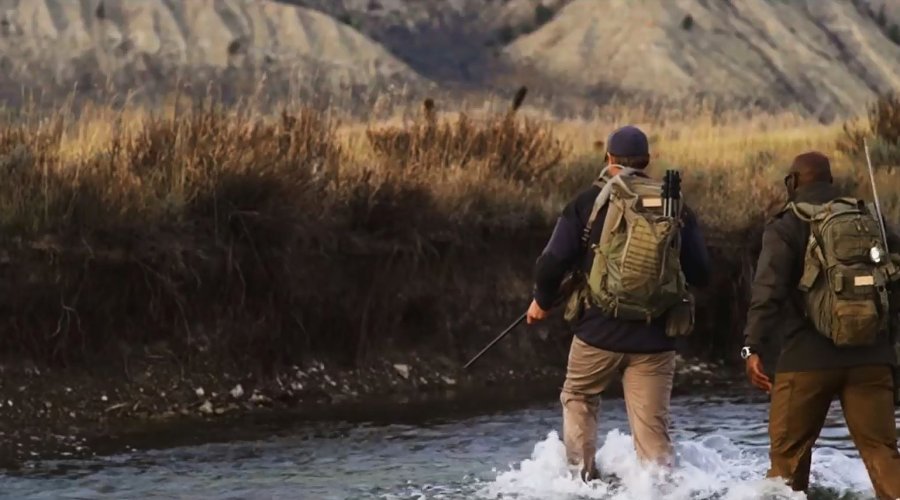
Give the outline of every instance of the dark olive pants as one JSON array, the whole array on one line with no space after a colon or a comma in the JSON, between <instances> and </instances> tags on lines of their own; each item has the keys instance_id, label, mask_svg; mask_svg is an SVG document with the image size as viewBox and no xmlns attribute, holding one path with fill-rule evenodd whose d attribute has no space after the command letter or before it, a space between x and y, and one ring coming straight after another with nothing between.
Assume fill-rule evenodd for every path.
<instances>
[{"instance_id":1,"label":"dark olive pants","mask_svg":"<svg viewBox=\"0 0 900 500\"><path fill-rule=\"evenodd\" d=\"M823 426L831 403L835 396L839 397L850 434L868 471L878 498L900 498L900 456L897 449L897 439L894 415L892 371L888 366L865 366L847 369L777 373L772 394L769 426L771 467L767 476L785 478L794 490L804 491L808 490L812 448Z\"/></svg>"}]
</instances>

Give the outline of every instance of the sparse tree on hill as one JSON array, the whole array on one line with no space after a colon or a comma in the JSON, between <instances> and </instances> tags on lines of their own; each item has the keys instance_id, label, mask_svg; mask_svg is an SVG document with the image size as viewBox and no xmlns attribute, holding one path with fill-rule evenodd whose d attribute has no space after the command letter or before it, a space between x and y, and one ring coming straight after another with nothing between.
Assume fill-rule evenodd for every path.
<instances>
[{"instance_id":1,"label":"sparse tree on hill","mask_svg":"<svg viewBox=\"0 0 900 500\"><path fill-rule=\"evenodd\" d=\"M546 6L540 3L535 7L535 24L538 26L545 24L553 18L554 14L553 10Z\"/></svg>"},{"instance_id":2,"label":"sparse tree on hill","mask_svg":"<svg viewBox=\"0 0 900 500\"><path fill-rule=\"evenodd\" d=\"M876 17L876 21L879 26L884 27L887 25L887 18L885 9L885 5L882 5L879 10Z\"/></svg>"},{"instance_id":3,"label":"sparse tree on hill","mask_svg":"<svg viewBox=\"0 0 900 500\"><path fill-rule=\"evenodd\" d=\"M895 44L900 45L900 26L895 24L890 27L887 33L887 35Z\"/></svg>"}]
</instances>

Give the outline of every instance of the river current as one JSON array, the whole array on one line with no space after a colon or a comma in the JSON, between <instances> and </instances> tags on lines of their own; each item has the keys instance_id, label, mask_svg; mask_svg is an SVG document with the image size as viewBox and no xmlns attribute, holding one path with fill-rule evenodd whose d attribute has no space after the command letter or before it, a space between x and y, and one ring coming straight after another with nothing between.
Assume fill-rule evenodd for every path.
<instances>
[{"instance_id":1,"label":"river current","mask_svg":"<svg viewBox=\"0 0 900 500\"><path fill-rule=\"evenodd\" d=\"M561 423L558 402L549 402L487 414L425 419L403 424L328 422L296 422L232 441L135 450L91 459L34 462L20 472L0 475L0 498L29 499L378 499L594 499L639 500L807 498L763 477L767 466L766 400L755 396L708 395L673 398L673 435L678 447L678 467L668 475L640 467L635 459L622 400L605 400L602 405L598 463L602 471L617 479L586 485L573 478L565 463L563 447L558 435ZM873 498L872 489L864 467L851 443L836 402L813 457L811 498Z\"/></svg>"}]
</instances>

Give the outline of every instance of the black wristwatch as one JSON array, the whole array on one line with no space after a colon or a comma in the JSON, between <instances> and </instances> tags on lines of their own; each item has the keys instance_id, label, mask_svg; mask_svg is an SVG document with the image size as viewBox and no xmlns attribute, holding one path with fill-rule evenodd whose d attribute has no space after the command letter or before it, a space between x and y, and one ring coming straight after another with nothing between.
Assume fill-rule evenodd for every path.
<instances>
[{"instance_id":1,"label":"black wristwatch","mask_svg":"<svg viewBox=\"0 0 900 500\"><path fill-rule=\"evenodd\" d=\"M741 358L745 360L749 359L752 355L757 354L756 350L748 346L744 346L741 350L740 352Z\"/></svg>"}]
</instances>

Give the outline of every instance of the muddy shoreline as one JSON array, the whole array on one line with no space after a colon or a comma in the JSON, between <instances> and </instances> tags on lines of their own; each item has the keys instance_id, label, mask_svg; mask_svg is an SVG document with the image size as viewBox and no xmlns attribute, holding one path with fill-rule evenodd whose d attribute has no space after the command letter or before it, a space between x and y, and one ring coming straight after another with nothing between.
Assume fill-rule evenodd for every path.
<instances>
[{"instance_id":1,"label":"muddy shoreline","mask_svg":"<svg viewBox=\"0 0 900 500\"><path fill-rule=\"evenodd\" d=\"M346 369L318 360L263 376L211 365L185 373L177 363L148 358L132 365L132 376L126 377L117 369L52 370L3 364L0 385L0 468L10 471L32 469L45 460L80 458L124 452L138 448L156 448L241 438L241 422L264 422L274 430L288 422L310 420L359 421L393 423L424 417L448 417L484 413L536 402L553 401L564 376L563 364L532 366L505 364L480 367L466 373L428 357L411 355L402 360L382 360L362 369ZM733 368L679 358L675 392L679 393L722 387L734 383L737 375ZM613 386L607 396L618 397L621 388Z\"/></svg>"}]
</instances>

